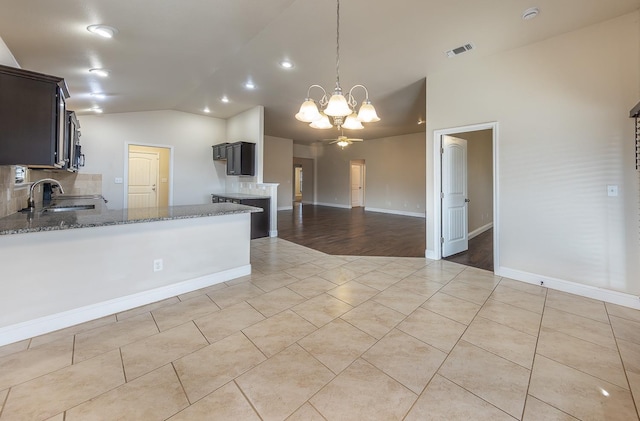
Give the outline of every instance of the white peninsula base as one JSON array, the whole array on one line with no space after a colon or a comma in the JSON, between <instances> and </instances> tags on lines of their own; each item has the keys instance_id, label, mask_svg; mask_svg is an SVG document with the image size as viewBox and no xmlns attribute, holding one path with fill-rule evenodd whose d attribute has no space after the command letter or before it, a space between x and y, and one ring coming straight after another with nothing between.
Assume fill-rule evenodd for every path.
<instances>
[{"instance_id":1,"label":"white peninsula base","mask_svg":"<svg viewBox=\"0 0 640 421\"><path fill-rule=\"evenodd\" d=\"M0 300L0 346L126 310L250 274L250 212L226 215L30 233L0 236L1 289ZM162 270L154 272L154 262L162 258Z\"/></svg>"}]
</instances>

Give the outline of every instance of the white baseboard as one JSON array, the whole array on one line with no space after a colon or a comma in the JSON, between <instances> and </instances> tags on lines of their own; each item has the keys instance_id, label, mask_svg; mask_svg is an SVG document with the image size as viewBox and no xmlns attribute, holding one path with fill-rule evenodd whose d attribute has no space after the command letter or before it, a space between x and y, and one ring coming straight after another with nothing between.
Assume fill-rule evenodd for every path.
<instances>
[{"instance_id":1,"label":"white baseboard","mask_svg":"<svg viewBox=\"0 0 640 421\"><path fill-rule=\"evenodd\" d=\"M433 260L440 260L440 256L436 256L436 254L434 250L426 249L425 252L425 258Z\"/></svg>"},{"instance_id":2,"label":"white baseboard","mask_svg":"<svg viewBox=\"0 0 640 421\"><path fill-rule=\"evenodd\" d=\"M74 309L7 326L0 328L0 346L30 338L127 310L193 291L233 279L251 274L251 264L235 268L162 287Z\"/></svg>"},{"instance_id":3,"label":"white baseboard","mask_svg":"<svg viewBox=\"0 0 640 421\"><path fill-rule=\"evenodd\" d=\"M292 210L293 208L293 206L280 206L282 207L277 207L277 211Z\"/></svg>"},{"instance_id":4,"label":"white baseboard","mask_svg":"<svg viewBox=\"0 0 640 421\"><path fill-rule=\"evenodd\" d=\"M480 227L473 231L468 233L468 239L470 240L475 237L487 231L492 228L493 228L493 222L491 222L487 224L481 227Z\"/></svg>"},{"instance_id":5,"label":"white baseboard","mask_svg":"<svg viewBox=\"0 0 640 421\"><path fill-rule=\"evenodd\" d=\"M406 211L396 210L377 208L365 207L365 211L375 212L382 213L399 215L406 216L417 217L422 218L426 218L426 214L425 213L415 212L410 212Z\"/></svg>"},{"instance_id":6,"label":"white baseboard","mask_svg":"<svg viewBox=\"0 0 640 421\"><path fill-rule=\"evenodd\" d=\"M351 209L351 206L340 204L332 203L316 202L315 205L322 206L333 207L347 209Z\"/></svg>"},{"instance_id":7,"label":"white baseboard","mask_svg":"<svg viewBox=\"0 0 640 421\"><path fill-rule=\"evenodd\" d=\"M630 294L587 285L574 282L545 276L508 268L501 267L495 271L496 275L524 282L586 297L640 310L640 297Z\"/></svg>"}]
</instances>

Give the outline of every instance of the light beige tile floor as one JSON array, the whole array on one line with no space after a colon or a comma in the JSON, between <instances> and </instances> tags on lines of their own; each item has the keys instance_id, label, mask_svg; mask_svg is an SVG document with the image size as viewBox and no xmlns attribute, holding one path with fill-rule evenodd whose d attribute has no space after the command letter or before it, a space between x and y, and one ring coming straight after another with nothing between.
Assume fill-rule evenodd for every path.
<instances>
[{"instance_id":1,"label":"light beige tile floor","mask_svg":"<svg viewBox=\"0 0 640 421\"><path fill-rule=\"evenodd\" d=\"M279 239L259 239L250 245L253 274L114 315L0 348L0 421L121 419L132 420L504 420L637 420L640 401L640 311L494 276L488 272L448 262L414 258L331 256Z\"/></svg>"}]
</instances>

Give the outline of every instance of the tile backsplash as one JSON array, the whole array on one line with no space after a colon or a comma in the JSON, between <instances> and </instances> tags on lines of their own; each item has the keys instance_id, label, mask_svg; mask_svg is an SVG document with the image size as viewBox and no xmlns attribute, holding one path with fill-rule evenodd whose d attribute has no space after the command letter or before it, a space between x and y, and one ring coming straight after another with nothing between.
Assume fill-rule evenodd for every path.
<instances>
[{"instance_id":1,"label":"tile backsplash","mask_svg":"<svg viewBox=\"0 0 640 421\"><path fill-rule=\"evenodd\" d=\"M65 194L76 195L102 194L102 174L96 174L72 173L67 171L45 170L27 170L26 182L21 184L16 185L15 180L15 166L0 166L0 218L15 213L26 206L30 183L45 178L52 178L57 180L62 184ZM41 186L39 191L35 196L37 202L42 200Z\"/></svg>"}]
</instances>

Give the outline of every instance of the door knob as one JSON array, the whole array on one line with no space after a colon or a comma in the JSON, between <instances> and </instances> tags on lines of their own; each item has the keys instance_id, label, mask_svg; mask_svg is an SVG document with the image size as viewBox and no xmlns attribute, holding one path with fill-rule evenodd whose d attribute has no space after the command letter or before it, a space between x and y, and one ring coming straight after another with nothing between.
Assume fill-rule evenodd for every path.
<instances>
[{"instance_id":1,"label":"door knob","mask_svg":"<svg viewBox=\"0 0 640 421\"><path fill-rule=\"evenodd\" d=\"M466 198L465 197L465 202L468 203L470 202L470 199Z\"/></svg>"}]
</instances>

